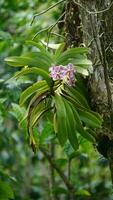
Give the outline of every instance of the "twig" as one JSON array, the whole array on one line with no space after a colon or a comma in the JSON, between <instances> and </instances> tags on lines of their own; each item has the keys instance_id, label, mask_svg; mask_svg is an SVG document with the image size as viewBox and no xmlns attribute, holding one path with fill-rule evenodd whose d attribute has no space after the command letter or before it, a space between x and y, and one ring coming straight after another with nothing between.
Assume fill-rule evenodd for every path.
<instances>
[{"instance_id":1,"label":"twig","mask_svg":"<svg viewBox=\"0 0 113 200\"><path fill-rule=\"evenodd\" d=\"M109 11L111 8L113 4L113 2L105 9L99 11L95 11L95 12L87 10L86 8L79 3L74 0L73 1L74 3L79 6L87 12L87 13L92 14L98 14Z\"/></svg>"},{"instance_id":2,"label":"twig","mask_svg":"<svg viewBox=\"0 0 113 200\"><path fill-rule=\"evenodd\" d=\"M41 152L44 154L47 159L54 169L55 169L62 179L67 188L69 192L70 194L71 192L71 194L75 192L75 189L72 184L71 186L71 183L69 183L68 179L58 166L57 166L51 157L51 156L47 151L45 148L41 147L40 148Z\"/></svg>"},{"instance_id":3,"label":"twig","mask_svg":"<svg viewBox=\"0 0 113 200\"><path fill-rule=\"evenodd\" d=\"M46 13L47 12L61 3L65 1L66 0L62 0L60 1L46 9L47 10L44 10L39 13L34 15L32 21L31 20L31 25L32 25L36 17Z\"/></svg>"}]
</instances>

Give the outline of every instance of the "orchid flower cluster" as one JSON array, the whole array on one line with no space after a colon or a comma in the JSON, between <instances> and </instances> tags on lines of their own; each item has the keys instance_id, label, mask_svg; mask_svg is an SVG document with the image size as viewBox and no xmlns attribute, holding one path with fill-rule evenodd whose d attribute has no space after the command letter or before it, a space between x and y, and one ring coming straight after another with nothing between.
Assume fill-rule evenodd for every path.
<instances>
[{"instance_id":1,"label":"orchid flower cluster","mask_svg":"<svg viewBox=\"0 0 113 200\"><path fill-rule=\"evenodd\" d=\"M71 63L70 62L67 66L59 65L60 66L52 65L49 69L50 75L54 81L56 80L60 80L66 83L70 86L75 86L75 72L74 65Z\"/></svg>"}]
</instances>

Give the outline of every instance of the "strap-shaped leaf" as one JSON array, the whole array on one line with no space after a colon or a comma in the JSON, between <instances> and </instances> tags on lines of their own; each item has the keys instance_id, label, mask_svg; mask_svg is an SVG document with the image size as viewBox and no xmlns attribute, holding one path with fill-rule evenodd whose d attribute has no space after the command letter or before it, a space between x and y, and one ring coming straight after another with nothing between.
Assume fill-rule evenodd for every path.
<instances>
[{"instance_id":1,"label":"strap-shaped leaf","mask_svg":"<svg viewBox=\"0 0 113 200\"><path fill-rule=\"evenodd\" d=\"M29 109L33 109L41 100L42 98L43 93L44 94L47 95L45 94L49 95L49 92L48 87L47 89L46 87L38 91L30 101L29 105L28 106L28 111L26 112L29 112Z\"/></svg>"},{"instance_id":2,"label":"strap-shaped leaf","mask_svg":"<svg viewBox=\"0 0 113 200\"><path fill-rule=\"evenodd\" d=\"M77 55L79 56L76 55L75 59L73 58L74 59L68 58L67 59L67 60L62 61L56 64L67 65L70 63L74 63L72 64L74 65L77 72L81 73L83 71L84 72L88 71L86 70L92 66L92 62L89 60L85 58L83 57L85 56Z\"/></svg>"},{"instance_id":3,"label":"strap-shaped leaf","mask_svg":"<svg viewBox=\"0 0 113 200\"><path fill-rule=\"evenodd\" d=\"M90 108L85 107L76 99L72 97L74 96L70 96L67 92L66 90L62 90L62 91L61 95L71 103L74 105L77 110L83 113L86 113L84 112L89 113L92 115L90 116L94 116L97 120L100 125L102 124L102 118L99 113L95 112L94 113L91 109L90 111Z\"/></svg>"},{"instance_id":4,"label":"strap-shaped leaf","mask_svg":"<svg viewBox=\"0 0 113 200\"><path fill-rule=\"evenodd\" d=\"M61 96L62 96L71 103L76 107L74 108L78 108L82 110L86 110L86 108L82 105L81 104L78 100L69 95L67 91L63 90L62 91Z\"/></svg>"},{"instance_id":5,"label":"strap-shaped leaf","mask_svg":"<svg viewBox=\"0 0 113 200\"><path fill-rule=\"evenodd\" d=\"M102 120L101 122L100 117L99 118L97 117L91 112L79 110L80 119L87 125L90 127L97 128L101 128L101 124Z\"/></svg>"},{"instance_id":6,"label":"strap-shaped leaf","mask_svg":"<svg viewBox=\"0 0 113 200\"><path fill-rule=\"evenodd\" d=\"M63 51L65 44L63 43L61 43L59 47L55 52L55 57L57 61L58 57L60 57L60 56Z\"/></svg>"},{"instance_id":7,"label":"strap-shaped leaf","mask_svg":"<svg viewBox=\"0 0 113 200\"><path fill-rule=\"evenodd\" d=\"M99 114L94 112L87 108L83 106L75 99L67 94L66 92L62 91L64 93L60 94L71 103L72 103L74 107L78 112L80 116L80 118L84 123L90 127L90 126L94 128L100 128L102 123L102 119L100 115Z\"/></svg>"},{"instance_id":8,"label":"strap-shaped leaf","mask_svg":"<svg viewBox=\"0 0 113 200\"><path fill-rule=\"evenodd\" d=\"M46 50L43 46L36 42L32 40L27 40L25 43L27 44L35 47L42 52L46 52Z\"/></svg>"},{"instance_id":9,"label":"strap-shaped leaf","mask_svg":"<svg viewBox=\"0 0 113 200\"><path fill-rule=\"evenodd\" d=\"M56 93L55 94L54 98L56 110L56 121L57 125L54 126L56 126L58 131L57 133L58 139L61 145L64 145L67 139L67 135L66 120L66 111L64 103L62 97Z\"/></svg>"},{"instance_id":10,"label":"strap-shaped leaf","mask_svg":"<svg viewBox=\"0 0 113 200\"><path fill-rule=\"evenodd\" d=\"M46 80L47 84L51 87L53 85L53 81L49 75L45 70L38 68L34 67L30 68L29 67L25 68L15 74L14 78L17 78L24 75L33 73L41 76Z\"/></svg>"},{"instance_id":11,"label":"strap-shaped leaf","mask_svg":"<svg viewBox=\"0 0 113 200\"><path fill-rule=\"evenodd\" d=\"M30 116L31 120L29 122L28 133L29 131L29 136L30 144L34 152L35 152L37 148L36 139L34 137L34 133L33 135L34 132L33 131L35 127L38 122L38 120L42 117L43 117L44 114L51 110L51 107L46 107L48 108L43 107L42 106L40 110L39 108L41 107L38 105L37 104L38 110L38 111L36 114L35 112L31 114L31 118Z\"/></svg>"},{"instance_id":12,"label":"strap-shaped leaf","mask_svg":"<svg viewBox=\"0 0 113 200\"><path fill-rule=\"evenodd\" d=\"M77 73L87 76L89 75L89 73L88 69L82 68L84 67L75 66L75 69Z\"/></svg>"},{"instance_id":13,"label":"strap-shaped leaf","mask_svg":"<svg viewBox=\"0 0 113 200\"><path fill-rule=\"evenodd\" d=\"M47 89L43 89L45 90L40 90L42 91L38 92L38 94L36 94L30 102L28 106L28 123L30 120L31 114L34 108L42 102L44 101L42 100L45 100L49 95L49 91Z\"/></svg>"},{"instance_id":14,"label":"strap-shaped leaf","mask_svg":"<svg viewBox=\"0 0 113 200\"><path fill-rule=\"evenodd\" d=\"M33 101L32 102L29 107L27 119L28 125L28 132L29 136L30 144L32 147L33 151L35 150L36 146L35 141L33 135L33 129L36 124L37 123L38 123L39 118L43 116L45 113L45 112L49 111L50 107L48 108L45 106L44 101L48 95L48 91L44 91L46 92L39 94L41 95L38 95L36 99Z\"/></svg>"},{"instance_id":15,"label":"strap-shaped leaf","mask_svg":"<svg viewBox=\"0 0 113 200\"><path fill-rule=\"evenodd\" d=\"M80 66L82 68L87 69L92 66L92 62L86 58L85 59L83 55L82 58L79 58L79 57L76 59L72 60L72 63L76 66ZM77 70L77 67L76 68Z\"/></svg>"},{"instance_id":16,"label":"strap-shaped leaf","mask_svg":"<svg viewBox=\"0 0 113 200\"><path fill-rule=\"evenodd\" d=\"M90 128L88 128L86 127L85 131L89 133L91 135L96 139L97 137L96 131L94 131Z\"/></svg>"},{"instance_id":17,"label":"strap-shaped leaf","mask_svg":"<svg viewBox=\"0 0 113 200\"><path fill-rule=\"evenodd\" d=\"M75 122L77 127L78 133L89 141L95 143L95 139L94 135L90 134L89 133L89 132L85 130L83 126L79 115L76 109L72 107L72 108L74 114Z\"/></svg>"},{"instance_id":18,"label":"strap-shaped leaf","mask_svg":"<svg viewBox=\"0 0 113 200\"><path fill-rule=\"evenodd\" d=\"M68 134L68 138L70 142L70 143L75 150L77 150L79 146L77 136L77 128L76 123L73 112L71 106L68 102L68 101L64 99L66 111L67 116L66 119L67 130Z\"/></svg>"},{"instance_id":19,"label":"strap-shaped leaf","mask_svg":"<svg viewBox=\"0 0 113 200\"><path fill-rule=\"evenodd\" d=\"M46 105L44 102L45 99L44 99L33 108L31 113L30 114L30 126L33 127L37 124L35 123L38 123L38 121L47 111L51 110L52 106L51 108L51 102L50 105Z\"/></svg>"},{"instance_id":20,"label":"strap-shaped leaf","mask_svg":"<svg viewBox=\"0 0 113 200\"><path fill-rule=\"evenodd\" d=\"M60 44L58 43L59 44L49 43L49 44L43 40L41 40L41 42L44 46L49 48L50 49L55 50L59 48Z\"/></svg>"},{"instance_id":21,"label":"strap-shaped leaf","mask_svg":"<svg viewBox=\"0 0 113 200\"><path fill-rule=\"evenodd\" d=\"M82 105L87 108L89 108L89 106L87 101L83 95L78 91L76 90L76 86L75 88L66 86L66 90L68 91L68 94L76 100Z\"/></svg>"},{"instance_id":22,"label":"strap-shaped leaf","mask_svg":"<svg viewBox=\"0 0 113 200\"><path fill-rule=\"evenodd\" d=\"M48 70L48 66L49 68L53 62L54 64L54 62L50 54L45 52L46 53L42 52L33 52L31 53L27 53L21 56L18 56L8 57L4 60L10 65L16 67L30 66L34 66L40 68L44 68L42 69Z\"/></svg>"},{"instance_id":23,"label":"strap-shaped leaf","mask_svg":"<svg viewBox=\"0 0 113 200\"><path fill-rule=\"evenodd\" d=\"M45 80L41 80L43 81L39 81L35 83L31 86L29 87L21 93L19 104L22 106L29 97L38 90L45 88L49 89L49 87L47 85Z\"/></svg>"},{"instance_id":24,"label":"strap-shaped leaf","mask_svg":"<svg viewBox=\"0 0 113 200\"><path fill-rule=\"evenodd\" d=\"M73 48L69 49L60 55L58 59L57 57L57 62L58 66L60 64L67 64L67 60L69 63L69 60L76 59L84 59L82 58L86 59L87 58L85 54L88 53L88 49L87 48L83 48L79 47L77 48Z\"/></svg>"}]
</instances>

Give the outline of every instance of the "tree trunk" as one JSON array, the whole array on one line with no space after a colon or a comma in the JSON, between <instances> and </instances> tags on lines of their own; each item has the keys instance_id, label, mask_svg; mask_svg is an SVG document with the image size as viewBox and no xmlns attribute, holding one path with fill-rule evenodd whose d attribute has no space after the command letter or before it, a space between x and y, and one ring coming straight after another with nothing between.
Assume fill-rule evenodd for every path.
<instances>
[{"instance_id":1,"label":"tree trunk","mask_svg":"<svg viewBox=\"0 0 113 200\"><path fill-rule=\"evenodd\" d=\"M109 160L110 170L111 170L112 182L113 180L113 123L113 86L112 82L113 70L112 66L113 64L113 0L105 0L107 1L99 0L77 0L79 1L73 0L68 2L68 7L67 13L68 12L67 16L68 16L66 23L67 33L67 41L69 41L71 46L76 38L76 32L75 34L75 38L71 37L69 37L72 31L72 37L73 35L72 30L78 30L78 28L75 29L76 23L72 23L71 20L74 16L76 17L74 10L77 5L80 15L81 21L79 27L82 27L83 35L83 42L86 46L90 48L90 52L89 56L92 61L93 65L93 72L90 76L88 80L88 86L92 109L100 113L103 117L103 128L98 131L97 138L97 144L98 144L97 148L100 153ZM69 20L69 15L70 10L73 11ZM70 30L69 21L72 26ZM76 21L77 18L73 19ZM71 42L70 39L71 38Z\"/></svg>"}]
</instances>

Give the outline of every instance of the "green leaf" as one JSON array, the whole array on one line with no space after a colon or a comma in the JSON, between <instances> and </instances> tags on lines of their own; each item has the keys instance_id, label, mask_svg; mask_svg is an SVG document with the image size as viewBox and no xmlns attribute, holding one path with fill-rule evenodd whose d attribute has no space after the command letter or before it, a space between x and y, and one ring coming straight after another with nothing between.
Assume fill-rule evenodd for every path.
<instances>
[{"instance_id":1,"label":"green leaf","mask_svg":"<svg viewBox=\"0 0 113 200\"><path fill-rule=\"evenodd\" d=\"M97 128L101 128L101 122L100 118L97 118L93 113L95 112L85 111L79 110L80 119L90 127Z\"/></svg>"},{"instance_id":2,"label":"green leaf","mask_svg":"<svg viewBox=\"0 0 113 200\"><path fill-rule=\"evenodd\" d=\"M28 128L30 137L29 140L30 138L30 144L34 152L36 152L37 148L37 144L36 139L34 136L33 131L35 127L36 123L38 123L38 121L42 116L43 118L43 115L49 111L50 111L51 107L46 107L48 108L42 108L44 109L40 110L39 114L34 116L32 113L31 119L35 119L33 120L35 121L31 120L29 122ZM38 107L39 109L39 106Z\"/></svg>"},{"instance_id":3,"label":"green leaf","mask_svg":"<svg viewBox=\"0 0 113 200\"><path fill-rule=\"evenodd\" d=\"M68 101L64 99L66 111L67 115L66 120L67 127L68 137L71 144L75 151L76 150L77 150L79 146L77 136L77 129L74 116L71 106L72 105L69 105Z\"/></svg>"},{"instance_id":4,"label":"green leaf","mask_svg":"<svg viewBox=\"0 0 113 200\"><path fill-rule=\"evenodd\" d=\"M33 129L36 125L38 122L38 121L42 116L43 118L43 115L51 109L51 104L49 104L49 106L45 104L45 99L47 98L48 92L49 91L46 91L43 93L42 94L42 90L40 94L38 94L38 95L35 99L31 101L29 106L27 119L28 123L28 129L30 144L34 152L36 151L36 143L35 139L33 135Z\"/></svg>"},{"instance_id":5,"label":"green leaf","mask_svg":"<svg viewBox=\"0 0 113 200\"><path fill-rule=\"evenodd\" d=\"M37 90L40 90L46 87L48 89L49 89L46 83L46 81L42 80L43 81L39 81L34 84L33 85L29 87L21 93L19 104L22 106L25 102L33 93L37 92Z\"/></svg>"},{"instance_id":6,"label":"green leaf","mask_svg":"<svg viewBox=\"0 0 113 200\"><path fill-rule=\"evenodd\" d=\"M75 68L76 72L81 74L85 76L88 76L89 74L88 70L77 66L75 66Z\"/></svg>"},{"instance_id":7,"label":"green leaf","mask_svg":"<svg viewBox=\"0 0 113 200\"><path fill-rule=\"evenodd\" d=\"M31 116L30 126L33 127L37 124L35 123L38 123L38 120L46 113L51 110L51 105L47 106L44 106L44 104L42 104L41 108L40 105L42 102L36 106L32 111Z\"/></svg>"},{"instance_id":8,"label":"green leaf","mask_svg":"<svg viewBox=\"0 0 113 200\"><path fill-rule=\"evenodd\" d=\"M64 98L67 99L69 104L71 103L71 107L74 115L75 122L74 122L76 125L76 132L77 132L83 136L85 138L91 142L95 143L93 142L95 142L95 138L90 134L86 131L84 129L82 125L81 119L77 111L78 110L80 110L81 108L82 112L86 112L86 109L85 108L80 106L79 104L78 107L75 100L75 102L71 100L73 99L69 98L68 100L67 96L64 95Z\"/></svg>"},{"instance_id":9,"label":"green leaf","mask_svg":"<svg viewBox=\"0 0 113 200\"><path fill-rule=\"evenodd\" d=\"M65 44L63 43L61 43L59 47L55 52L55 55L56 61L61 54L62 54Z\"/></svg>"},{"instance_id":10,"label":"green leaf","mask_svg":"<svg viewBox=\"0 0 113 200\"><path fill-rule=\"evenodd\" d=\"M77 92L76 87L74 88L66 86L66 90L68 90L68 94L82 105L87 108L89 108L89 106L87 101L83 95L78 91Z\"/></svg>"},{"instance_id":11,"label":"green leaf","mask_svg":"<svg viewBox=\"0 0 113 200\"><path fill-rule=\"evenodd\" d=\"M48 93L49 95L49 91L47 87L45 87L43 88L37 92L31 100L28 106L28 111L30 108L30 106L33 107L35 106L37 101L39 100L40 101L42 97L42 95Z\"/></svg>"},{"instance_id":12,"label":"green leaf","mask_svg":"<svg viewBox=\"0 0 113 200\"><path fill-rule=\"evenodd\" d=\"M17 78L24 75L33 73L41 76L46 80L47 84L51 87L53 85L53 81L49 75L45 70L38 68L34 67L30 68L28 67L21 70L22 71L17 72L13 78Z\"/></svg>"},{"instance_id":13,"label":"green leaf","mask_svg":"<svg viewBox=\"0 0 113 200\"><path fill-rule=\"evenodd\" d=\"M50 54L45 52L46 53L42 52L33 52L31 53L27 53L21 56L19 56L7 57L5 60L7 63L8 64L15 67L31 66L35 66L36 67L45 69L47 72L48 68L49 67L54 63L54 62Z\"/></svg>"},{"instance_id":14,"label":"green leaf","mask_svg":"<svg viewBox=\"0 0 113 200\"><path fill-rule=\"evenodd\" d=\"M37 128L35 127L33 127L32 131L32 135L34 143L34 147L31 147L35 149L33 149L35 153L39 148L39 133Z\"/></svg>"},{"instance_id":15,"label":"green leaf","mask_svg":"<svg viewBox=\"0 0 113 200\"><path fill-rule=\"evenodd\" d=\"M14 199L14 193L11 187L9 187L11 186L6 183L0 180L0 198L1 200L5 200Z\"/></svg>"},{"instance_id":16,"label":"green leaf","mask_svg":"<svg viewBox=\"0 0 113 200\"><path fill-rule=\"evenodd\" d=\"M43 46L36 42L31 40L27 40L25 43L29 45L31 45L35 47L38 47L36 48L42 52L46 52L46 50Z\"/></svg>"},{"instance_id":17,"label":"green leaf","mask_svg":"<svg viewBox=\"0 0 113 200\"><path fill-rule=\"evenodd\" d=\"M44 46L54 50L54 49L58 49L60 45L60 44L49 43L49 44L46 42L42 40L41 41Z\"/></svg>"},{"instance_id":18,"label":"green leaf","mask_svg":"<svg viewBox=\"0 0 113 200\"><path fill-rule=\"evenodd\" d=\"M93 129L87 128L84 130L87 132L95 138L97 137L96 131L91 130Z\"/></svg>"},{"instance_id":19,"label":"green leaf","mask_svg":"<svg viewBox=\"0 0 113 200\"><path fill-rule=\"evenodd\" d=\"M56 128L57 129L57 133L56 133L58 137L58 139L61 145L64 145L67 139L67 135L66 120L66 111L64 103L62 97L56 93L55 94L54 98L56 110L56 120L54 122L54 127L56 132ZM57 128L56 127L57 125Z\"/></svg>"},{"instance_id":20,"label":"green leaf","mask_svg":"<svg viewBox=\"0 0 113 200\"><path fill-rule=\"evenodd\" d=\"M89 141L95 143L95 138L86 131L85 130L83 126L80 118L78 113L74 107L72 107L72 108L74 115L76 125L78 133L88 140Z\"/></svg>"},{"instance_id":21,"label":"green leaf","mask_svg":"<svg viewBox=\"0 0 113 200\"><path fill-rule=\"evenodd\" d=\"M36 122L37 120L40 116L42 111L46 109L46 107L45 102L44 102L48 95L48 91L47 88L44 92L42 91L39 92L38 95L36 93L36 97L32 99L28 107L28 127L31 127L32 128Z\"/></svg>"},{"instance_id":22,"label":"green leaf","mask_svg":"<svg viewBox=\"0 0 113 200\"><path fill-rule=\"evenodd\" d=\"M62 91L61 96L62 96L67 100L72 103L75 107L76 108L77 108L81 109L86 110L81 104L78 100L69 95L67 91L62 89Z\"/></svg>"},{"instance_id":23,"label":"green leaf","mask_svg":"<svg viewBox=\"0 0 113 200\"><path fill-rule=\"evenodd\" d=\"M92 62L86 58L82 57L82 58L77 57L79 58L72 60L72 62L75 66L76 71L78 66L82 68L87 69L92 66Z\"/></svg>"},{"instance_id":24,"label":"green leaf","mask_svg":"<svg viewBox=\"0 0 113 200\"><path fill-rule=\"evenodd\" d=\"M87 108L82 105L79 101L68 94L67 91L63 90L62 89L62 93L61 95L71 103L72 103L75 108L77 109L80 114L80 116L83 122L86 122L87 125L88 123L91 127L100 128L102 124L102 118L98 113L94 112Z\"/></svg>"},{"instance_id":25,"label":"green leaf","mask_svg":"<svg viewBox=\"0 0 113 200\"><path fill-rule=\"evenodd\" d=\"M60 55L58 59L57 57L57 62L55 63L59 65L61 64L65 65L72 61L72 59L75 63L73 64L76 64L76 62L79 63L78 66L82 63L84 63L83 61L84 59L86 63L87 58L85 54L88 53L88 49L86 48L76 47L78 48L73 48L69 49ZM74 61L76 60L77 58L77 61ZM81 59L81 63L80 62ZM90 63L91 65L91 62Z\"/></svg>"}]
</instances>

